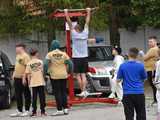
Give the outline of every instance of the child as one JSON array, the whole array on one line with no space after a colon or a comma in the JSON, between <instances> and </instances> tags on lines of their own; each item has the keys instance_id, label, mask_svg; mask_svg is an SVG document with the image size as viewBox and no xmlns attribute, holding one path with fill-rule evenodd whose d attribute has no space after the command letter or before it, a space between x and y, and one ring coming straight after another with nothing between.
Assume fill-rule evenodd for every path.
<instances>
[{"instance_id":1,"label":"child","mask_svg":"<svg viewBox=\"0 0 160 120\"><path fill-rule=\"evenodd\" d=\"M156 71L155 76L154 85L156 86L157 90L156 95L158 106L158 113L157 120L160 120L160 59L158 62L157 60L156 67ZM158 52L158 53L160 57L160 49Z\"/></svg>"},{"instance_id":2,"label":"child","mask_svg":"<svg viewBox=\"0 0 160 120\"><path fill-rule=\"evenodd\" d=\"M120 66L124 61L124 59L122 55L121 57L121 52L122 52L121 48L120 48L117 46L116 45L114 49L113 47L112 53L115 57L114 58L114 62L113 60L114 65L113 72L113 77L111 81L110 80L112 92L109 97L110 98L115 98L115 95L116 93L119 100L120 101L121 101L123 96L122 83L121 82L119 83L116 82L117 74L118 71Z\"/></svg>"},{"instance_id":3,"label":"child","mask_svg":"<svg viewBox=\"0 0 160 120\"><path fill-rule=\"evenodd\" d=\"M39 55L37 50L33 49L30 50L31 60L27 65L25 73L26 74L25 77L27 77L29 82L29 85L32 89L32 105L33 109L32 112L31 117L36 116L37 116L37 97L39 94L40 104L41 114L42 116L46 116L45 109L46 104L45 101L45 91L44 89L45 83L43 75L43 64L42 60L39 59Z\"/></svg>"},{"instance_id":4,"label":"child","mask_svg":"<svg viewBox=\"0 0 160 120\"><path fill-rule=\"evenodd\" d=\"M60 45L59 41L55 40L54 39L51 45L51 50L47 55L45 60L44 69L45 67L45 72L46 74L48 70L51 78L51 81L52 87L54 90L55 97L57 105L57 112L52 114L53 116L62 115L67 115L68 113L67 96L67 83L68 73L71 73L72 69L72 63L68 55L64 52L60 50Z\"/></svg>"},{"instance_id":5,"label":"child","mask_svg":"<svg viewBox=\"0 0 160 120\"><path fill-rule=\"evenodd\" d=\"M123 89L123 98L122 102L123 102L124 109L126 120L134 120L134 112L135 110L137 115L136 120L146 120L146 113L145 104L144 87L144 80L147 79L147 74L145 70L144 66L141 62L137 61L137 59L139 51L137 48L131 48L129 51L129 61L126 62L121 65L118 72L117 77L118 82L119 82L123 80L123 85L122 83Z\"/></svg>"}]
</instances>

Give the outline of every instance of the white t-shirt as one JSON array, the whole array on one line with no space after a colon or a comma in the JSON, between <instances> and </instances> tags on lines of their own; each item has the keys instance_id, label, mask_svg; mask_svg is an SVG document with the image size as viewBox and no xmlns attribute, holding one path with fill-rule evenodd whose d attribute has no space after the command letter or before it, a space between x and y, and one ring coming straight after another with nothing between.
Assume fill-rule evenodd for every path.
<instances>
[{"instance_id":1,"label":"white t-shirt","mask_svg":"<svg viewBox=\"0 0 160 120\"><path fill-rule=\"evenodd\" d=\"M124 62L124 58L120 55L116 55L113 62L114 64L114 68L115 72L114 75L117 75L120 65Z\"/></svg>"},{"instance_id":2,"label":"white t-shirt","mask_svg":"<svg viewBox=\"0 0 160 120\"><path fill-rule=\"evenodd\" d=\"M80 33L76 32L75 29L72 29L71 34L72 32L72 57L75 58L81 58L88 57L88 46L87 42L89 33L88 26L89 25L85 25L84 30Z\"/></svg>"}]
</instances>

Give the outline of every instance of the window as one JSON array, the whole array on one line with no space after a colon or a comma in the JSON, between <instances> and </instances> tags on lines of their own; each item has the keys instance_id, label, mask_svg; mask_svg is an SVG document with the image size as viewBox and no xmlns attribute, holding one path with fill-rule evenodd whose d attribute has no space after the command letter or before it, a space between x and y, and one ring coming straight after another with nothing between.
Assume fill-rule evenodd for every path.
<instances>
[{"instance_id":1,"label":"window","mask_svg":"<svg viewBox=\"0 0 160 120\"><path fill-rule=\"evenodd\" d=\"M88 58L89 62L100 61L106 61L113 60L112 51L112 47L108 46L98 46L96 47L89 47L89 57Z\"/></svg>"}]
</instances>

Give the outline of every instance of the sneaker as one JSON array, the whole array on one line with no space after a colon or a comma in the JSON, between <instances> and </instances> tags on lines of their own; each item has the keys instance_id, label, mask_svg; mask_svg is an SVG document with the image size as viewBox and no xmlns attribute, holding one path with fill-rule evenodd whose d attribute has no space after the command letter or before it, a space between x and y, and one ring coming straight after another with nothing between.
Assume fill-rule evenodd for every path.
<instances>
[{"instance_id":1,"label":"sneaker","mask_svg":"<svg viewBox=\"0 0 160 120\"><path fill-rule=\"evenodd\" d=\"M84 97L85 93L85 91L82 92L76 96L83 97Z\"/></svg>"},{"instance_id":2,"label":"sneaker","mask_svg":"<svg viewBox=\"0 0 160 120\"><path fill-rule=\"evenodd\" d=\"M64 112L62 111L58 111L54 113L50 116L59 116L64 115Z\"/></svg>"},{"instance_id":3,"label":"sneaker","mask_svg":"<svg viewBox=\"0 0 160 120\"><path fill-rule=\"evenodd\" d=\"M36 117L37 115L37 113L33 113L29 116L32 117Z\"/></svg>"},{"instance_id":4,"label":"sneaker","mask_svg":"<svg viewBox=\"0 0 160 120\"><path fill-rule=\"evenodd\" d=\"M42 111L41 116L47 116L47 115L44 111L43 113Z\"/></svg>"},{"instance_id":5,"label":"sneaker","mask_svg":"<svg viewBox=\"0 0 160 120\"><path fill-rule=\"evenodd\" d=\"M88 91L84 91L84 96L83 97L85 98L89 96L89 92Z\"/></svg>"},{"instance_id":6,"label":"sneaker","mask_svg":"<svg viewBox=\"0 0 160 120\"><path fill-rule=\"evenodd\" d=\"M17 111L16 113L10 114L10 117L22 117L20 116L24 113Z\"/></svg>"},{"instance_id":7,"label":"sneaker","mask_svg":"<svg viewBox=\"0 0 160 120\"><path fill-rule=\"evenodd\" d=\"M69 114L69 110L68 109L64 109L63 111L65 115L68 115Z\"/></svg>"},{"instance_id":8,"label":"sneaker","mask_svg":"<svg viewBox=\"0 0 160 120\"><path fill-rule=\"evenodd\" d=\"M21 117L25 117L30 116L30 112L29 111L25 111L21 116Z\"/></svg>"},{"instance_id":9,"label":"sneaker","mask_svg":"<svg viewBox=\"0 0 160 120\"><path fill-rule=\"evenodd\" d=\"M108 98L115 98L115 94L113 93L111 93Z\"/></svg>"}]
</instances>

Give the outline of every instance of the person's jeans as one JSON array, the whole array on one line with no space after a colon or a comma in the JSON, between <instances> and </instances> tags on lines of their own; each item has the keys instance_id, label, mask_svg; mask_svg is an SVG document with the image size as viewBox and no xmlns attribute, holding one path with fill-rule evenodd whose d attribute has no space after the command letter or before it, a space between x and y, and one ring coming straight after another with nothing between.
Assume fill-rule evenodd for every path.
<instances>
[{"instance_id":1,"label":"person's jeans","mask_svg":"<svg viewBox=\"0 0 160 120\"><path fill-rule=\"evenodd\" d=\"M156 90L157 90L154 84L153 85L153 80L154 72L150 71L147 72L148 76L148 80L151 87L152 87L153 95L154 102L157 102L156 95Z\"/></svg>"},{"instance_id":2,"label":"person's jeans","mask_svg":"<svg viewBox=\"0 0 160 120\"><path fill-rule=\"evenodd\" d=\"M27 84L25 87L22 82L22 79L18 78L14 78L14 83L15 91L17 106L17 108L19 112L23 112L23 96L24 94L25 102L25 110L28 111L29 111L31 103L31 95L30 90Z\"/></svg>"},{"instance_id":3,"label":"person's jeans","mask_svg":"<svg viewBox=\"0 0 160 120\"><path fill-rule=\"evenodd\" d=\"M41 113L45 113L45 108L46 104L45 99L45 91L44 86L40 86L36 87L32 87L32 105L33 109L32 112L35 113L36 113L37 109L37 96L39 96L40 104Z\"/></svg>"},{"instance_id":4,"label":"person's jeans","mask_svg":"<svg viewBox=\"0 0 160 120\"><path fill-rule=\"evenodd\" d=\"M67 80L66 79L62 79L56 80L51 79L52 89L53 87L54 91L53 89L56 101L57 106L57 110L62 111L60 110L64 109L68 108L67 103Z\"/></svg>"},{"instance_id":5,"label":"person's jeans","mask_svg":"<svg viewBox=\"0 0 160 120\"><path fill-rule=\"evenodd\" d=\"M134 120L134 110L136 113L136 120L146 120L146 115L145 102L145 98L144 94L130 94L128 95L123 95L123 100L122 100L124 108L124 112L125 114L126 120Z\"/></svg>"}]
</instances>

